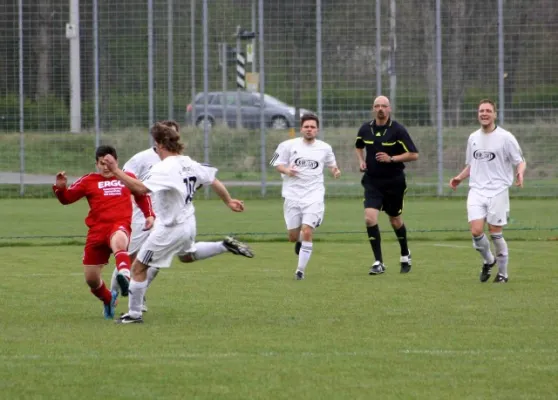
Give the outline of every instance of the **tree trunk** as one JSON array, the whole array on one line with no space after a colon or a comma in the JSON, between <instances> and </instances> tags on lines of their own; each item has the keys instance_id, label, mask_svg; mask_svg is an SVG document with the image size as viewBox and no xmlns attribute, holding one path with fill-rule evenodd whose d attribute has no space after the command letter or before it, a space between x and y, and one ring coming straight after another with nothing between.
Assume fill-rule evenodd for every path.
<instances>
[{"instance_id":1,"label":"tree trunk","mask_svg":"<svg viewBox=\"0 0 558 400\"><path fill-rule=\"evenodd\" d=\"M450 23L450 33L448 46L449 48L447 64L448 64L448 75L445 81L447 85L447 123L451 126L458 126L461 122L461 110L465 90L464 81L465 50L466 40L463 31L463 27L466 26L469 20L469 16L473 8L466 5L464 0L454 0L449 7Z\"/></svg>"},{"instance_id":2,"label":"tree trunk","mask_svg":"<svg viewBox=\"0 0 558 400\"><path fill-rule=\"evenodd\" d=\"M529 45L522 43L524 36L523 32L523 27L527 26L530 13L523 7L516 5L515 7L517 14L510 17L508 21L511 21L510 26L506 26L506 19L504 19L504 70L505 74L504 89L504 103L506 108L510 107L513 101L513 97L517 80L517 74L516 74L521 57L522 49ZM504 8L504 13L507 11Z\"/></svg>"},{"instance_id":3,"label":"tree trunk","mask_svg":"<svg viewBox=\"0 0 558 400\"><path fill-rule=\"evenodd\" d=\"M52 75L51 54L52 41L51 32L51 23L53 12L52 6L50 0L40 0L38 6L38 27L37 36L35 40L35 50L37 54L37 82L35 96L34 96L36 100L49 96L51 93L51 79Z\"/></svg>"},{"instance_id":4,"label":"tree trunk","mask_svg":"<svg viewBox=\"0 0 558 400\"><path fill-rule=\"evenodd\" d=\"M436 31L435 8L433 0L423 1L420 7L420 14L423 22L424 44L424 51L426 58L426 67L425 71L428 90L430 124L435 124L437 111L436 86Z\"/></svg>"}]
</instances>

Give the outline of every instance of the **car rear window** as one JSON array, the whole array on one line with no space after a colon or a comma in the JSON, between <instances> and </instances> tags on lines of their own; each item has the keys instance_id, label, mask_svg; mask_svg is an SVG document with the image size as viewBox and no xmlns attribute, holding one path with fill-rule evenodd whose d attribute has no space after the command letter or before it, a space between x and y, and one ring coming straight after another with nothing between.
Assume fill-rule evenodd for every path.
<instances>
[{"instance_id":1,"label":"car rear window","mask_svg":"<svg viewBox=\"0 0 558 400\"><path fill-rule=\"evenodd\" d=\"M204 103L204 97L205 97L203 93L196 98L196 102L194 103L201 105ZM215 95L211 94L209 94L208 97L208 104L211 104L213 99L214 99Z\"/></svg>"}]
</instances>

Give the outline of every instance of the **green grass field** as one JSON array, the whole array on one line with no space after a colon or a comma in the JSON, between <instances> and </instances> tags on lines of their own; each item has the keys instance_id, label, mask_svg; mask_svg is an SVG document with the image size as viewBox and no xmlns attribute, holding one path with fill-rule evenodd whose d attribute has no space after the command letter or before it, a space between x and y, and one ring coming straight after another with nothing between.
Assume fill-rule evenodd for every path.
<instances>
[{"instance_id":1,"label":"green grass field","mask_svg":"<svg viewBox=\"0 0 558 400\"><path fill-rule=\"evenodd\" d=\"M217 201L197 200L199 240L215 240L230 232L251 243L257 257L248 259L228 254L190 264L176 263L161 273L148 292L149 308L143 325L119 326L102 318L102 304L87 292L80 263L87 205L80 203L65 208L53 200L0 200L4 218L0 230L0 250L3 259L0 283L0 399L23 399L331 399L552 399L558 392L556 278L551 267L556 250L558 216L551 211L554 200L512 200L512 221L506 234L510 249L510 281L505 286L479 282L480 259L470 243L463 200L410 199L405 206L414 264L411 274L399 275L397 244L385 217L381 219L387 273L379 277L366 274L373 258L363 230L362 207L359 199L328 200L324 225L318 229L313 253L304 282L292 279L297 260L292 245L286 242L280 200L248 201L245 214L234 214ZM126 311L125 300L116 311Z\"/></svg>"}]
</instances>

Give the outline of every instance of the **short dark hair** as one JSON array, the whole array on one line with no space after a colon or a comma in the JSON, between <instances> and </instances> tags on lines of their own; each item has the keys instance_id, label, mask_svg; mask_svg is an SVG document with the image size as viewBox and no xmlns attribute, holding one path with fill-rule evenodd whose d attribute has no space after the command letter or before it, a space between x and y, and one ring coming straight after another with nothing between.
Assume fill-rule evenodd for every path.
<instances>
[{"instance_id":1,"label":"short dark hair","mask_svg":"<svg viewBox=\"0 0 558 400\"><path fill-rule=\"evenodd\" d=\"M305 113L307 114L302 115L300 119L300 126L302 127L303 124L307 121L311 120L315 121L318 128L319 128L320 124L318 116L314 115L316 114L309 113Z\"/></svg>"},{"instance_id":2,"label":"short dark hair","mask_svg":"<svg viewBox=\"0 0 558 400\"><path fill-rule=\"evenodd\" d=\"M117 153L114 147L107 145L102 145L98 147L97 148L95 153L96 161L97 161L107 155L112 155L116 161L118 159L117 154Z\"/></svg>"},{"instance_id":3,"label":"short dark hair","mask_svg":"<svg viewBox=\"0 0 558 400\"><path fill-rule=\"evenodd\" d=\"M478 107L479 107L483 104L491 104L493 108L493 109L496 113L496 103L492 100L488 98L484 98L486 99L483 99L479 102Z\"/></svg>"}]
</instances>

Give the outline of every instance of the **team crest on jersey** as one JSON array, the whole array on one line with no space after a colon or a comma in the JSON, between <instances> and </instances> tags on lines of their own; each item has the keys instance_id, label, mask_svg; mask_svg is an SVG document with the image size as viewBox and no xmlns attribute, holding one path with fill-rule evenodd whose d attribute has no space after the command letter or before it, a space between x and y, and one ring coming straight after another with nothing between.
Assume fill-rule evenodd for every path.
<instances>
[{"instance_id":1,"label":"team crest on jersey","mask_svg":"<svg viewBox=\"0 0 558 400\"><path fill-rule=\"evenodd\" d=\"M312 169L317 169L319 165L318 161L301 158L298 158L294 160L294 164L299 167L306 167Z\"/></svg>"},{"instance_id":2,"label":"team crest on jersey","mask_svg":"<svg viewBox=\"0 0 558 400\"><path fill-rule=\"evenodd\" d=\"M102 181L98 182L98 188L102 190L105 196L120 196L124 187L126 187L120 181L115 179L116 180L106 181Z\"/></svg>"},{"instance_id":3,"label":"team crest on jersey","mask_svg":"<svg viewBox=\"0 0 558 400\"><path fill-rule=\"evenodd\" d=\"M98 182L98 185L99 189L109 188L120 187L124 187L124 186L120 181L115 179L116 180L106 181L102 181Z\"/></svg>"},{"instance_id":4,"label":"team crest on jersey","mask_svg":"<svg viewBox=\"0 0 558 400\"><path fill-rule=\"evenodd\" d=\"M473 156L476 160L483 161L491 161L496 158L496 154L492 152L484 150L478 150L474 151Z\"/></svg>"}]
</instances>

